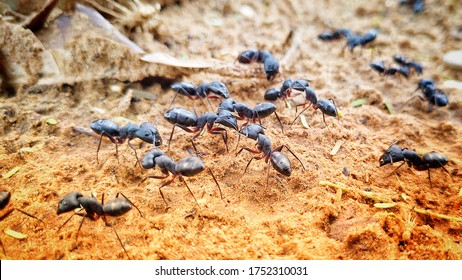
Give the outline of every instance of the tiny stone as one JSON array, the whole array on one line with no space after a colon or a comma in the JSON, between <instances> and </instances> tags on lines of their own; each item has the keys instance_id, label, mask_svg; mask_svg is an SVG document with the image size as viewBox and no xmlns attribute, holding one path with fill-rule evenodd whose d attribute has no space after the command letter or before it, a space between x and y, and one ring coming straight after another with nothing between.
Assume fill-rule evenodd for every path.
<instances>
[{"instance_id":1,"label":"tiny stone","mask_svg":"<svg viewBox=\"0 0 462 280\"><path fill-rule=\"evenodd\" d=\"M349 176L350 174L349 169L348 171L347 167L344 167L342 171L342 172L345 176Z\"/></svg>"},{"instance_id":2,"label":"tiny stone","mask_svg":"<svg viewBox=\"0 0 462 280\"><path fill-rule=\"evenodd\" d=\"M462 50L454 50L456 51L451 51L446 53L443 57L443 60L445 64L451 67L456 68L462 70Z\"/></svg>"}]
</instances>

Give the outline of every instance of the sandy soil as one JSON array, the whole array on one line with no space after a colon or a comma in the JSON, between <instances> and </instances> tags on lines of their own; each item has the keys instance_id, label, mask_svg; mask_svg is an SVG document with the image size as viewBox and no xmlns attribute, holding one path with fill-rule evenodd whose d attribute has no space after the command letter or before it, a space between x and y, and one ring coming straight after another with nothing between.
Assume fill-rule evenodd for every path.
<instances>
[{"instance_id":1,"label":"sandy soil","mask_svg":"<svg viewBox=\"0 0 462 280\"><path fill-rule=\"evenodd\" d=\"M147 52L163 52L179 58L217 59L225 62L228 67L189 69L144 62L130 49L114 41L111 35L95 26L82 14L72 14L70 28L60 28L56 22L61 9L53 10L46 26L35 34L0 19L5 63L24 70L22 74L12 73L18 92L13 95L3 92L0 98L0 172L4 175L17 166L20 170L13 175L0 177L0 187L13 193L11 202L0 214L14 207L37 216L45 222L29 218L16 211L0 222L1 237L6 253L0 252L1 259L128 259L224 259L462 259L462 95L460 90L442 87L445 79L462 80L462 72L445 67L442 63L442 54L460 45L461 1L427 1L427 9L420 16L392 1L334 1L265 1L257 2L244 0L231 4L226 1L183 1L165 6L148 21L142 21L141 27L123 28L112 20L120 30ZM125 118L137 123L147 121L157 125L164 141L161 149L176 161L188 156L191 134L176 129L169 152L166 145L172 127L163 117L174 94L168 87L174 81L190 81L197 85L203 81L220 80L227 85L233 98L252 106L263 101L263 94L269 88L280 87L285 78L309 79L319 98L333 98L342 114L340 121L328 116L324 125L320 112L309 109L304 114L310 126L307 130L299 121L289 126L295 115L295 108L287 108L282 100L275 103L285 127L283 134L274 116L262 120L274 147L287 144L305 165L305 171L291 154L287 154L292 163L292 176L284 177L271 168L268 186L266 165L263 160L253 162L244 175L244 168L252 155L244 152L236 156L237 133L229 130L229 154L218 135L203 134L196 142L205 164L212 169L225 195L222 201L210 175L205 172L186 180L199 202L199 208L185 187L178 180L163 190L171 208L167 210L157 189L163 181L151 179L139 184L149 174L160 174L159 170L143 170L136 166L132 150L126 144L120 145L118 161L113 144L104 141L96 163L98 139L73 132L72 127L89 128L91 121L101 118L113 119L123 126ZM112 198L120 191L139 207L144 217L134 210L121 217L109 217L127 250L125 254L113 231L101 221L85 221L76 241L80 218L74 218L57 232L70 214L56 215L56 209L61 196L72 191ZM388 177L394 166L378 167L381 154L395 141L420 153L436 150L450 159L446 167L452 176L439 169L431 170L432 188L425 171L417 171L404 166ZM404 79L380 76L368 66L373 59L391 63L396 52L423 63L425 74ZM315 38L323 31L343 27L362 33L372 28L379 28L377 40L367 48L342 51L345 41L323 42ZM233 65L239 52L251 48L270 50L281 62L281 73L272 81L267 81L260 65ZM448 95L450 105L427 112L427 103L416 98L406 103L421 77L432 78ZM174 105L203 112L201 103L178 96ZM29 235L21 241L4 233L7 228ZM366 97L366 105L352 108L351 102ZM253 140L241 139L239 146L254 148ZM335 156L329 154L338 140L343 142ZM151 148L134 141L142 154ZM58 66L50 64L43 53L51 54ZM393 115L386 112L384 101L393 105ZM62 82L55 80L56 68L61 74Z\"/></svg>"}]
</instances>

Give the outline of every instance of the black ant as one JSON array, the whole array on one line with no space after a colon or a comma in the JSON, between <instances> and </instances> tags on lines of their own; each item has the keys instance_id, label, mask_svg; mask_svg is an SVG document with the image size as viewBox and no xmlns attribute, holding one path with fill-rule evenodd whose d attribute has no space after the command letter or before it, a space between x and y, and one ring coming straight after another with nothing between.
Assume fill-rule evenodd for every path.
<instances>
[{"instance_id":1,"label":"black ant","mask_svg":"<svg viewBox=\"0 0 462 280\"><path fill-rule=\"evenodd\" d=\"M0 211L4 209L9 203L10 202L11 194L9 191L4 190L0 190ZM43 224L43 220L18 208L12 208L8 210L7 210L4 214L0 216L0 221L2 221L8 217L15 210L16 210L25 215L38 220L42 222ZM3 253L6 257L6 251L2 241L0 240L0 244L2 248L3 252Z\"/></svg>"},{"instance_id":2,"label":"black ant","mask_svg":"<svg viewBox=\"0 0 462 280\"><path fill-rule=\"evenodd\" d=\"M399 3L402 6L412 6L412 8L415 14L421 13L425 8L425 0L400 0Z\"/></svg>"},{"instance_id":3,"label":"black ant","mask_svg":"<svg viewBox=\"0 0 462 280\"><path fill-rule=\"evenodd\" d=\"M228 152L228 147L227 142L228 138L226 129L221 127L215 127L214 124L220 124L233 129L237 130L237 120L233 115L225 111L221 111L217 114L212 112L207 112L198 116L194 113L182 108L172 108L164 114L164 118L173 125L168 144L168 149L170 148L170 144L174 131L175 127L179 127L185 131L191 133L196 133L191 140L194 147L195 146L194 141L195 138L202 134L204 130L211 134L221 134Z\"/></svg>"},{"instance_id":4,"label":"black ant","mask_svg":"<svg viewBox=\"0 0 462 280\"><path fill-rule=\"evenodd\" d=\"M183 177L183 176L188 177L194 176L207 169L210 173L219 190L221 199L223 198L221 189L215 177L210 168L206 168L200 158L195 156L185 158L176 163L175 161L166 155L160 150L153 150L147 153L146 153L142 161L142 165L144 169L153 169L157 166L164 175L162 176L150 175L143 179L139 184L140 184L149 178L160 179L167 179L171 173L173 176L171 179L163 183L159 188L159 192L168 209L169 206L161 189L169 185L178 177L179 180L184 183L186 187L198 206L199 206L197 200Z\"/></svg>"},{"instance_id":5,"label":"black ant","mask_svg":"<svg viewBox=\"0 0 462 280\"><path fill-rule=\"evenodd\" d=\"M84 196L78 192L71 192L63 196L63 197L59 202L57 211L57 215L69 212L76 209L85 210L85 213L75 212L59 227L58 231L75 215L82 215L82 220L78 229L76 240L77 240L82 226L86 218L95 221L100 218L105 222L105 225L113 229L120 244L126 254L130 260L130 258L114 226L107 221L106 217L109 216L115 217L124 215L132 209L132 206L136 208L140 214L141 218L143 215L136 205L134 205L123 193L117 193L116 197L104 204L104 192L100 202L93 196ZM119 197L119 194L123 196L123 198Z\"/></svg>"},{"instance_id":6,"label":"black ant","mask_svg":"<svg viewBox=\"0 0 462 280\"><path fill-rule=\"evenodd\" d=\"M282 132L283 132L283 125L281 121L279 116L276 111L277 107L273 104L269 102L265 102L257 104L254 108L251 108L247 105L243 103L237 102L232 99L225 99L219 106L219 112L221 111L236 112L238 116L235 118L241 120L246 120L242 127L246 126L250 122L255 124L257 120L261 123L261 119L265 118L269 116L274 113L279 123L280 123Z\"/></svg>"},{"instance_id":7,"label":"black ant","mask_svg":"<svg viewBox=\"0 0 462 280\"><path fill-rule=\"evenodd\" d=\"M393 144L386 150L384 154L380 157L379 162L380 166L382 166L396 162L404 161L403 163L396 168L391 174L401 167L403 164L407 163L409 167L412 167L417 170L420 171L428 170L428 176L431 188L432 184L430 174L430 168L442 168L452 177L448 170L443 166L448 163L448 159L443 155L434 151L425 154L420 156L414 151L406 148L402 149L402 148L398 146Z\"/></svg>"},{"instance_id":8,"label":"black ant","mask_svg":"<svg viewBox=\"0 0 462 280\"><path fill-rule=\"evenodd\" d=\"M407 66L403 66L399 68L391 67L386 68L383 62L381 62L376 61L371 63L370 62L370 67L374 70L385 76L390 76L394 75L398 73L405 77L406 78L408 78L410 73L410 68Z\"/></svg>"},{"instance_id":9,"label":"black ant","mask_svg":"<svg viewBox=\"0 0 462 280\"><path fill-rule=\"evenodd\" d=\"M418 85L415 91L414 92L420 89L422 93L424 98L429 102L429 106L428 111L431 112L434 105L438 107L443 107L447 105L448 103L448 99L445 93L441 90L437 88L436 87L434 81L430 79L423 79L419 80ZM408 101L412 99L415 97L411 97ZM420 99L424 99L420 96L419 95Z\"/></svg>"},{"instance_id":10,"label":"black ant","mask_svg":"<svg viewBox=\"0 0 462 280\"><path fill-rule=\"evenodd\" d=\"M212 98L225 98L225 99L230 97L229 91L225 84L219 81L212 81L214 82L207 83L205 82L201 84L196 88L195 88L194 84L187 82L181 82L175 83L170 87L176 92L171 102L170 107L171 107L177 95L180 94L186 96L191 99L200 99L204 106L206 107L204 101L203 103L203 98L206 98L210 106L213 107L209 99Z\"/></svg>"},{"instance_id":11,"label":"black ant","mask_svg":"<svg viewBox=\"0 0 462 280\"><path fill-rule=\"evenodd\" d=\"M339 29L332 32L326 31L318 35L318 39L325 41L329 41L338 39L344 36L347 40L345 47L349 47L351 53L354 49L354 48L358 46L362 46L363 47L369 43L375 40L377 36L377 29L372 29L363 35L354 34L350 30L346 29Z\"/></svg>"},{"instance_id":12,"label":"black ant","mask_svg":"<svg viewBox=\"0 0 462 280\"><path fill-rule=\"evenodd\" d=\"M155 126L147 122L142 123L140 126L130 123L120 128L118 124L110 120L106 119L99 119L92 122L90 126L93 131L99 135L99 141L98 145L96 159L97 157L97 164L99 164L98 156L103 136L107 137L110 141L116 145L116 153L118 158L118 144L122 144L128 140L128 144L130 148L134 150L137 161L139 164L139 160L137 155L136 148L129 142L135 138L136 138L153 145L158 148L162 144L162 140L159 132ZM78 128L74 130L80 131Z\"/></svg>"},{"instance_id":13,"label":"black ant","mask_svg":"<svg viewBox=\"0 0 462 280\"><path fill-rule=\"evenodd\" d=\"M282 145L273 149L270 140L266 135L262 133L258 133L256 139L257 141L256 146L257 150L246 147L241 148L236 155L237 156L244 150L248 151L254 154L260 154L259 156L255 156L250 159L245 168L244 173L245 174L247 169L252 161L254 159L258 160L265 159L265 163L271 162L274 169L278 172L286 176L291 176L291 164L288 158L282 153L282 149L285 147L300 163L304 171L305 169L303 164L297 156L290 150L288 146ZM254 136L256 131L250 132L246 136ZM269 169L268 167L267 184L268 186L269 174Z\"/></svg>"},{"instance_id":14,"label":"black ant","mask_svg":"<svg viewBox=\"0 0 462 280\"><path fill-rule=\"evenodd\" d=\"M270 51L250 50L246 50L240 54L236 60L244 64L248 64L257 62L258 63L263 63L265 72L267 76L267 80L271 80L278 74L279 70L279 61L275 58L273 56Z\"/></svg>"},{"instance_id":15,"label":"black ant","mask_svg":"<svg viewBox=\"0 0 462 280\"><path fill-rule=\"evenodd\" d=\"M423 65L415 61L409 60L407 58L400 54L397 54L393 56L394 61L402 66L405 66L409 68L410 69L414 69L415 72L419 75L421 75L423 72Z\"/></svg>"}]
</instances>

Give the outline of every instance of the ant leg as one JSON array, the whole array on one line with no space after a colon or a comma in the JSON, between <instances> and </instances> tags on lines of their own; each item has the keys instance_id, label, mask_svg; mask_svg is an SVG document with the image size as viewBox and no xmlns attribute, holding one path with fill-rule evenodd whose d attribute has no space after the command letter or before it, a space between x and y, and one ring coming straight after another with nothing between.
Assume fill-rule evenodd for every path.
<instances>
[{"instance_id":1,"label":"ant leg","mask_svg":"<svg viewBox=\"0 0 462 280\"><path fill-rule=\"evenodd\" d=\"M245 175L246 171L248 168L253 159L260 160L264 158L266 156L264 155L257 157L252 157L247 164L245 170L244 169L244 173Z\"/></svg>"},{"instance_id":2,"label":"ant leg","mask_svg":"<svg viewBox=\"0 0 462 280\"><path fill-rule=\"evenodd\" d=\"M212 177L216 184L219 190L220 194L220 198L223 199L222 191L219 185L219 184L210 168L207 168L210 173L212 176Z\"/></svg>"},{"instance_id":3,"label":"ant leg","mask_svg":"<svg viewBox=\"0 0 462 280\"><path fill-rule=\"evenodd\" d=\"M120 244L127 256L130 261L131 259L122 242L114 226L107 221L106 218L103 217L103 219L105 223L105 225L112 228L113 229Z\"/></svg>"},{"instance_id":4,"label":"ant leg","mask_svg":"<svg viewBox=\"0 0 462 280\"><path fill-rule=\"evenodd\" d=\"M227 152L229 152L227 141L228 137L227 136L227 130L223 128L215 127L216 128L211 128L209 131L210 134L221 134L223 140L225 144Z\"/></svg>"},{"instance_id":5,"label":"ant leg","mask_svg":"<svg viewBox=\"0 0 462 280\"><path fill-rule=\"evenodd\" d=\"M138 186L146 180L150 178L157 179L164 179L169 177L169 175L167 174L163 176L150 175L144 178L138 185Z\"/></svg>"},{"instance_id":6,"label":"ant leg","mask_svg":"<svg viewBox=\"0 0 462 280\"><path fill-rule=\"evenodd\" d=\"M310 106L306 107L295 117L295 118L291 124L292 126L294 123L302 113L306 111L309 107Z\"/></svg>"},{"instance_id":7,"label":"ant leg","mask_svg":"<svg viewBox=\"0 0 462 280\"><path fill-rule=\"evenodd\" d=\"M169 109L170 109L173 104L173 103L177 96L179 91L181 90L179 88L175 93L175 94L172 99L170 104Z\"/></svg>"},{"instance_id":8,"label":"ant leg","mask_svg":"<svg viewBox=\"0 0 462 280\"><path fill-rule=\"evenodd\" d=\"M402 163L396 168L386 176L384 177L387 177L396 172L401 166L405 164L405 162Z\"/></svg>"},{"instance_id":9,"label":"ant leg","mask_svg":"<svg viewBox=\"0 0 462 280\"><path fill-rule=\"evenodd\" d=\"M2 241L1 240L0 238L0 244L2 248L3 252L4 255L7 256L5 248Z\"/></svg>"},{"instance_id":10,"label":"ant leg","mask_svg":"<svg viewBox=\"0 0 462 280\"><path fill-rule=\"evenodd\" d=\"M432 185L430 173L430 168L428 168L428 175L430 186L431 189L432 187Z\"/></svg>"},{"instance_id":11,"label":"ant leg","mask_svg":"<svg viewBox=\"0 0 462 280\"><path fill-rule=\"evenodd\" d=\"M20 209L15 208L16 210L24 214L25 215L38 220L42 222L43 223L45 222L41 219L35 216L24 211Z\"/></svg>"},{"instance_id":12,"label":"ant leg","mask_svg":"<svg viewBox=\"0 0 462 280\"><path fill-rule=\"evenodd\" d=\"M306 170L302 162L295 154L287 145L283 145L279 147L274 149L273 151L277 151L281 152L284 147L298 160L301 165L304 171L305 170Z\"/></svg>"},{"instance_id":13,"label":"ant leg","mask_svg":"<svg viewBox=\"0 0 462 280\"><path fill-rule=\"evenodd\" d=\"M134 150L135 158L136 156L136 161L134 167L135 165L135 168L138 163L141 169L142 168L141 164L137 155L137 151L135 147L133 147L133 146L130 142L130 140L128 140L127 144L128 144L130 148Z\"/></svg>"},{"instance_id":14,"label":"ant leg","mask_svg":"<svg viewBox=\"0 0 462 280\"><path fill-rule=\"evenodd\" d=\"M100 137L97 150L97 156L96 154L97 160L97 165L99 164L99 160L98 156L101 145L103 135L104 136L108 137L111 142L115 144L116 144L116 150L117 160L119 161L118 157L118 153L117 140L112 136L106 132L104 131L102 131L100 135Z\"/></svg>"},{"instance_id":15,"label":"ant leg","mask_svg":"<svg viewBox=\"0 0 462 280\"><path fill-rule=\"evenodd\" d=\"M280 118L276 112L275 110L274 114L275 114L277 119L279 122L281 126L282 133L284 133L283 126L282 122L281 122Z\"/></svg>"},{"instance_id":16,"label":"ant leg","mask_svg":"<svg viewBox=\"0 0 462 280\"><path fill-rule=\"evenodd\" d=\"M175 125L174 124L170 135L170 137L168 143L168 147L167 151L169 151L170 147L170 142L171 142L175 127L177 126Z\"/></svg>"},{"instance_id":17,"label":"ant leg","mask_svg":"<svg viewBox=\"0 0 462 280\"><path fill-rule=\"evenodd\" d=\"M268 187L269 183L269 175L270 165L270 161L268 161L267 168L267 174L266 187Z\"/></svg>"},{"instance_id":18,"label":"ant leg","mask_svg":"<svg viewBox=\"0 0 462 280\"><path fill-rule=\"evenodd\" d=\"M260 151L251 149L246 147L242 147L244 148L241 148L237 154L236 155L236 156L240 154L242 151L243 150L245 150L255 154L261 153Z\"/></svg>"},{"instance_id":19,"label":"ant leg","mask_svg":"<svg viewBox=\"0 0 462 280\"><path fill-rule=\"evenodd\" d=\"M136 205L122 193L120 192L116 194L116 199L119 195L119 194L123 196L129 203L135 207L140 214L141 217L144 217L142 213Z\"/></svg>"},{"instance_id":20,"label":"ant leg","mask_svg":"<svg viewBox=\"0 0 462 280\"><path fill-rule=\"evenodd\" d=\"M83 215L82 218L82 220L79 226L78 231L76 237L76 243L78 240L78 238L81 228L82 227L85 220L86 215Z\"/></svg>"},{"instance_id":21,"label":"ant leg","mask_svg":"<svg viewBox=\"0 0 462 280\"><path fill-rule=\"evenodd\" d=\"M171 184L177 176L178 175L174 175L170 180L164 183L159 187L159 191L161 196L164 201L164 202L166 205L167 209L171 207L168 204L162 191L162 188L167 186Z\"/></svg>"},{"instance_id":22,"label":"ant leg","mask_svg":"<svg viewBox=\"0 0 462 280\"><path fill-rule=\"evenodd\" d=\"M323 121L325 125L326 128L328 128L328 126L325 120L325 115L323 111L322 113Z\"/></svg>"},{"instance_id":23,"label":"ant leg","mask_svg":"<svg viewBox=\"0 0 462 280\"><path fill-rule=\"evenodd\" d=\"M197 205L199 206L198 202L194 195L190 189L186 182L180 174L179 177L178 175L180 181L184 183L190 193L193 197Z\"/></svg>"},{"instance_id":24,"label":"ant leg","mask_svg":"<svg viewBox=\"0 0 462 280\"><path fill-rule=\"evenodd\" d=\"M4 214L0 217L0 221L4 220L4 219L10 215L14 210L16 208L13 208L9 210Z\"/></svg>"},{"instance_id":25,"label":"ant leg","mask_svg":"<svg viewBox=\"0 0 462 280\"><path fill-rule=\"evenodd\" d=\"M339 117L340 118L337 108L337 107L333 98L329 98L329 99L334 105L335 111L338 121L339 123L340 121Z\"/></svg>"},{"instance_id":26,"label":"ant leg","mask_svg":"<svg viewBox=\"0 0 462 280\"><path fill-rule=\"evenodd\" d=\"M74 212L62 225L58 228L57 232L59 232L62 227L70 221L73 216L77 214L77 212ZM80 211L84 208L82 208L77 211Z\"/></svg>"}]
</instances>

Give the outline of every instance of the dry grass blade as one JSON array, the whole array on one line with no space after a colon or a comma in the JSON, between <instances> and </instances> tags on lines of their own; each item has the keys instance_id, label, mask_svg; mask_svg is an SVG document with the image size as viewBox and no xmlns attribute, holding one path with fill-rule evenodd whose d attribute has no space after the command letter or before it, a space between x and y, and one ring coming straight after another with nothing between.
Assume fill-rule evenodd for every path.
<instances>
[{"instance_id":1,"label":"dry grass blade","mask_svg":"<svg viewBox=\"0 0 462 280\"><path fill-rule=\"evenodd\" d=\"M337 155L337 153L343 144L345 142L341 140L337 140L335 145L332 149L330 153L331 156L334 156L336 153Z\"/></svg>"},{"instance_id":2,"label":"dry grass blade","mask_svg":"<svg viewBox=\"0 0 462 280\"><path fill-rule=\"evenodd\" d=\"M6 234L14 238L19 239L24 239L28 237L28 235L18 232L15 231L10 229L5 229L5 234Z\"/></svg>"}]
</instances>

